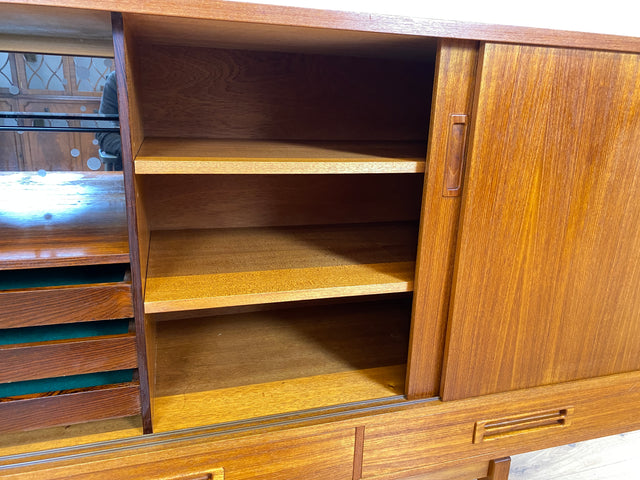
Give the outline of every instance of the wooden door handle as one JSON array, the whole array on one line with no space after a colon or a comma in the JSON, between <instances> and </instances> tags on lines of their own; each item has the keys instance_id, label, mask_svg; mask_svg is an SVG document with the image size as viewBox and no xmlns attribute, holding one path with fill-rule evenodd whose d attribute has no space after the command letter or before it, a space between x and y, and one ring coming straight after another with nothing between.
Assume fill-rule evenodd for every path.
<instances>
[{"instance_id":1,"label":"wooden door handle","mask_svg":"<svg viewBox=\"0 0 640 480\"><path fill-rule=\"evenodd\" d=\"M459 196L461 192L464 164L467 130L468 116L464 114L451 114L449 118L450 123L446 154L443 191L443 196L448 197L452 197Z\"/></svg>"}]
</instances>

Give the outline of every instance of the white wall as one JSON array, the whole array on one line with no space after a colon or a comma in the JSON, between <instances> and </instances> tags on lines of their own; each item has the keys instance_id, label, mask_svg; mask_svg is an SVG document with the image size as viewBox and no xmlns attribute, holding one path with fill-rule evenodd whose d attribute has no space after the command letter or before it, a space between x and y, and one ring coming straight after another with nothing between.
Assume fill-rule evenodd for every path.
<instances>
[{"instance_id":1,"label":"white wall","mask_svg":"<svg viewBox=\"0 0 640 480\"><path fill-rule=\"evenodd\" d=\"M247 0L254 3L258 3L349 11L403 15L436 19L459 20L493 24L512 25L623 35L640 37L640 0L529 0L525 1L485 0Z\"/></svg>"}]
</instances>

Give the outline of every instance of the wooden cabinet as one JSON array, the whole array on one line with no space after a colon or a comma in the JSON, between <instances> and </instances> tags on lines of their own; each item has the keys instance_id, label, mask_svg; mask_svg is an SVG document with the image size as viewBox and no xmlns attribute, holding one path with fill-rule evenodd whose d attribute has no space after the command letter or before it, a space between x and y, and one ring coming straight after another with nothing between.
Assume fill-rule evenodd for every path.
<instances>
[{"instance_id":1,"label":"wooden cabinet","mask_svg":"<svg viewBox=\"0 0 640 480\"><path fill-rule=\"evenodd\" d=\"M11 446L0 467L16 479L38 473L66 479L95 474L104 478L328 478L374 479L492 477L489 461L517 453L640 427L637 384L640 367L639 292L640 211L637 206L640 90L638 53L574 49L597 45L593 37L561 36L554 41L532 30L532 38L473 30L465 35L444 32L415 19L412 28L384 17L372 18L266 7L263 19L251 6L201 5L197 15L165 16L152 1L112 16L121 121L129 247L122 252L131 263L131 292L122 292L122 284L7 293L13 309L41 300L47 309L41 317L72 320L87 315L81 299L101 298L89 314L113 318L121 300L135 317L135 332L108 341L119 353L110 360L136 365L137 427L104 421L41 434L63 450L35 453ZM635 39L606 48L640 52ZM11 437L27 446L35 434ZM71 370L89 367L90 354ZM138 365L131 359L135 338Z\"/></svg>"},{"instance_id":2,"label":"wooden cabinet","mask_svg":"<svg viewBox=\"0 0 640 480\"><path fill-rule=\"evenodd\" d=\"M242 34L224 38L206 22L186 19L174 22L137 15L123 15L123 47L132 49L118 73L139 101L130 105L134 167L141 248L147 258L142 262L145 324L155 334L149 352L154 393L150 400L154 432L256 418L398 397L403 394L416 256L434 62L434 41L424 39L424 52L400 47L401 56L384 54L346 42L337 34L310 49L297 34L289 46L259 44L255 39L271 32L270 28L245 24ZM197 31L197 47L176 32Z\"/></svg>"}]
</instances>

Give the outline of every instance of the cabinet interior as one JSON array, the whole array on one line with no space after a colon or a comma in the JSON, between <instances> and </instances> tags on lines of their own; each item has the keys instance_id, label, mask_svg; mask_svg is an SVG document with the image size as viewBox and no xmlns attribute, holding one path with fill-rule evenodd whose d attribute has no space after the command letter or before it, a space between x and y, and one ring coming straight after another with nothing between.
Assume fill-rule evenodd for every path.
<instances>
[{"instance_id":1,"label":"cabinet interior","mask_svg":"<svg viewBox=\"0 0 640 480\"><path fill-rule=\"evenodd\" d=\"M154 432L237 421L355 403L398 398L404 391L413 286L434 68L434 44L423 41L423 49L393 43L394 36L361 34L361 45L349 34L337 32L313 41L294 28L254 25L240 34L224 21L209 33L196 21L166 22L125 15L125 32L135 32L128 41L129 91L135 93L131 118L134 170L137 189L146 327L152 344L148 351L151 376ZM183 38L176 31L188 28Z\"/></svg>"}]
</instances>

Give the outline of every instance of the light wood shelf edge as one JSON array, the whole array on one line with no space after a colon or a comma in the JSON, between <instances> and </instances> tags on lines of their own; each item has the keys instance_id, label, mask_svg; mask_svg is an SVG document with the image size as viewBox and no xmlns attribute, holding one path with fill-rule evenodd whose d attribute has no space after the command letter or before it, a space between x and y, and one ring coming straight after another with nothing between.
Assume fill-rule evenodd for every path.
<instances>
[{"instance_id":1,"label":"light wood shelf edge","mask_svg":"<svg viewBox=\"0 0 640 480\"><path fill-rule=\"evenodd\" d=\"M145 313L162 313L176 311L308 300L406 292L412 291L413 287L414 262L396 262L387 264L363 265L341 265L330 267L322 267L254 272L242 272L212 275L197 275L189 277L148 278L145 305Z\"/></svg>"},{"instance_id":2,"label":"light wood shelf edge","mask_svg":"<svg viewBox=\"0 0 640 480\"><path fill-rule=\"evenodd\" d=\"M370 173L420 173L425 172L426 142L337 142L232 140L147 138L135 160L135 174L347 174Z\"/></svg>"}]
</instances>

